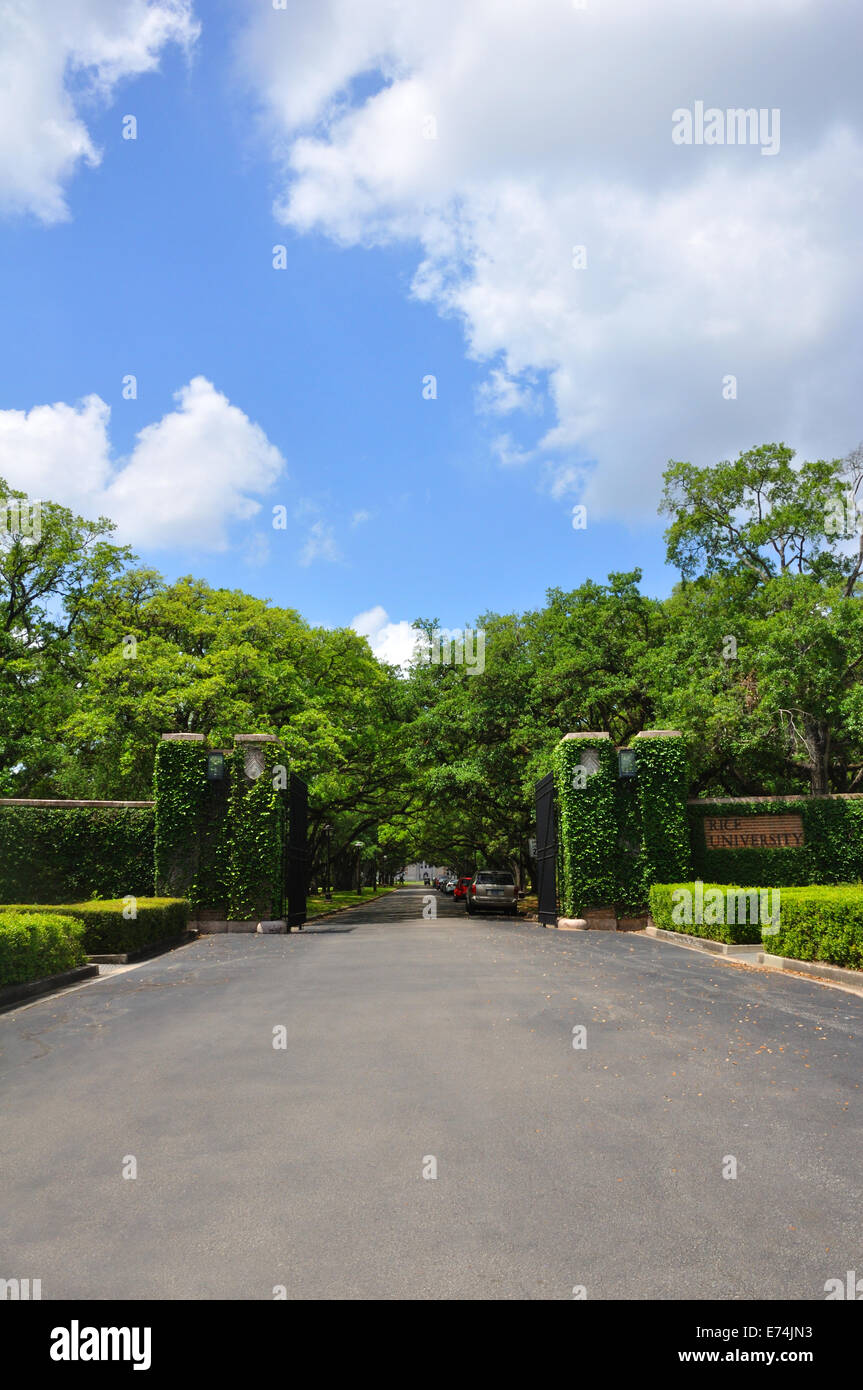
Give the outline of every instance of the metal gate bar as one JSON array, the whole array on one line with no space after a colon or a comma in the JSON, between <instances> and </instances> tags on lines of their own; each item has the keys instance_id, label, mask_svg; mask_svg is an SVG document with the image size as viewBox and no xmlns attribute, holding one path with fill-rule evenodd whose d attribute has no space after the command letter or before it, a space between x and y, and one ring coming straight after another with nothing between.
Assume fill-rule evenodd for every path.
<instances>
[{"instance_id":1,"label":"metal gate bar","mask_svg":"<svg viewBox=\"0 0 863 1390\"><path fill-rule=\"evenodd\" d=\"M557 842L554 791L554 775L550 773L535 785L537 834L536 844L538 903L538 919L543 926L557 927L558 918L556 880Z\"/></svg>"},{"instance_id":2,"label":"metal gate bar","mask_svg":"<svg viewBox=\"0 0 863 1390\"><path fill-rule=\"evenodd\" d=\"M308 832L308 787L302 779L291 772L289 779L288 794L288 818L284 860L285 880L284 888L285 902L285 916L288 929L296 926L301 928L307 919L306 899L308 883L309 859L307 838Z\"/></svg>"}]
</instances>

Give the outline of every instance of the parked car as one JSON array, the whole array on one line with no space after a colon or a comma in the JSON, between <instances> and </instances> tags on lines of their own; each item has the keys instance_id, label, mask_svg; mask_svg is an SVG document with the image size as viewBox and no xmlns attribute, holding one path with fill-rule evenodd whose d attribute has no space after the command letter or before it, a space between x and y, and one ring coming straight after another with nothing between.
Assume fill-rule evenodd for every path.
<instances>
[{"instance_id":1,"label":"parked car","mask_svg":"<svg viewBox=\"0 0 863 1390\"><path fill-rule=\"evenodd\" d=\"M472 882L472 878L468 876L459 878L456 882L453 891L454 900L462 900L466 899L468 889Z\"/></svg>"},{"instance_id":2,"label":"parked car","mask_svg":"<svg viewBox=\"0 0 863 1390\"><path fill-rule=\"evenodd\" d=\"M492 909L518 916L518 896L513 875L504 871L485 870L477 872L470 884L465 898L465 904L468 914Z\"/></svg>"},{"instance_id":3,"label":"parked car","mask_svg":"<svg viewBox=\"0 0 863 1390\"><path fill-rule=\"evenodd\" d=\"M451 878L444 884L444 891L446 895L453 895L457 881L455 878Z\"/></svg>"}]
</instances>

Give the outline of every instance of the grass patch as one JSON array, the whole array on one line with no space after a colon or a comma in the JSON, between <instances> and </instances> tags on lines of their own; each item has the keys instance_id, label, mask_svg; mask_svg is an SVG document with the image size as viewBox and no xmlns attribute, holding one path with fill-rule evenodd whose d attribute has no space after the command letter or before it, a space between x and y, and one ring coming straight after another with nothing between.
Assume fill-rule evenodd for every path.
<instances>
[{"instance_id":1,"label":"grass patch","mask_svg":"<svg viewBox=\"0 0 863 1390\"><path fill-rule=\"evenodd\" d=\"M325 900L322 893L310 894L307 899L306 909L308 919L330 912L347 907L357 906L394 891L394 886L386 886L375 890L367 889L360 895L351 890L333 890L330 901Z\"/></svg>"}]
</instances>

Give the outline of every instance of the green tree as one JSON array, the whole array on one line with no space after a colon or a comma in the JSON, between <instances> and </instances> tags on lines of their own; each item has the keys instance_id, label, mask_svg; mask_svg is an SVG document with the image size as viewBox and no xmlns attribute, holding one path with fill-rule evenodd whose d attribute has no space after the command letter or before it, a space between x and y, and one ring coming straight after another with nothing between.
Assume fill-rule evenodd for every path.
<instances>
[{"instance_id":1,"label":"green tree","mask_svg":"<svg viewBox=\"0 0 863 1390\"><path fill-rule=\"evenodd\" d=\"M50 501L41 502L39 521L32 525L25 493L12 489L0 478L0 792L4 795L56 795L58 768L64 756L58 730L75 706L79 686L86 678L91 651L88 615L131 561L129 549L111 544L112 524L103 517L93 523Z\"/></svg>"},{"instance_id":2,"label":"green tree","mask_svg":"<svg viewBox=\"0 0 863 1390\"><path fill-rule=\"evenodd\" d=\"M704 784L733 777L746 791L768 780L777 791L805 776L814 795L859 781L861 670L863 666L863 615L859 591L860 555L845 545L856 524L845 507L853 464L842 460L793 463L793 451L775 443L742 453L737 460L706 469L675 461L667 469L661 510L672 518L667 532L668 558L680 568L684 580L667 605L670 623L667 645L656 665L657 686L664 691L658 707L689 733Z\"/></svg>"}]
</instances>

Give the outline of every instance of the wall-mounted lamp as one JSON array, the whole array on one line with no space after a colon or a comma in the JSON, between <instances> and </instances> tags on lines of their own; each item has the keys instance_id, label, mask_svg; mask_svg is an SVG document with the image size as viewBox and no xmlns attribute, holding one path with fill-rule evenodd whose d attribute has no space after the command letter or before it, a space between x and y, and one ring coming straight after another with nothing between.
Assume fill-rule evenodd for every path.
<instances>
[{"instance_id":1,"label":"wall-mounted lamp","mask_svg":"<svg viewBox=\"0 0 863 1390\"><path fill-rule=\"evenodd\" d=\"M618 753L618 774L620 778L631 778L637 776L637 767L636 750L632 749L620 749Z\"/></svg>"},{"instance_id":2,"label":"wall-mounted lamp","mask_svg":"<svg viewBox=\"0 0 863 1390\"><path fill-rule=\"evenodd\" d=\"M207 760L207 767L206 771L207 779L213 781L224 780L225 776L225 761L224 754L220 752L208 753Z\"/></svg>"}]
</instances>

